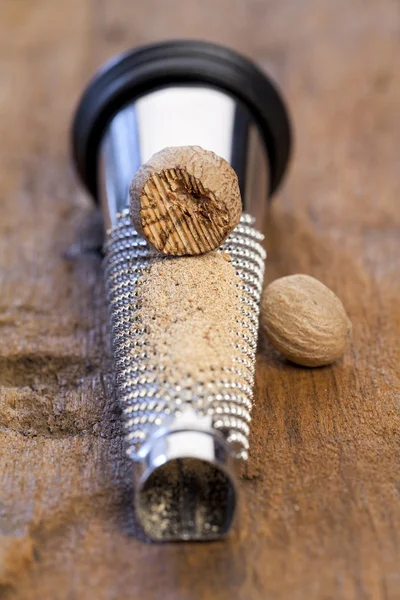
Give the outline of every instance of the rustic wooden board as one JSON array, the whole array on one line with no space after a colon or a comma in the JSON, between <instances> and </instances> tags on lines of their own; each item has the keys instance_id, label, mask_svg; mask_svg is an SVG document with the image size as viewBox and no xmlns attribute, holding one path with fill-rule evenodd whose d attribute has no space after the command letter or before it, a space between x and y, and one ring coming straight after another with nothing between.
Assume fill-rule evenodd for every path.
<instances>
[{"instance_id":1,"label":"rustic wooden board","mask_svg":"<svg viewBox=\"0 0 400 600\"><path fill-rule=\"evenodd\" d=\"M400 417L399 413L400 247L399 172L400 108L400 5L394 0L310 0L184 1L2 0L0 20L0 156L1 160L0 291L0 598L48 600L102 599L227 600L399 599L400 595ZM318 277L341 297L353 322L354 340L344 359L332 367L310 370L287 365L263 341L260 345L250 464L242 484L243 499L238 526L227 542L198 545L147 545L133 535L131 470L124 456L117 406L113 397L109 342L100 262L96 254L84 253L69 261L64 256L86 219L95 227L90 201L79 187L69 161L68 134L71 112L88 77L103 60L130 45L173 37L202 37L234 46L262 63L282 87L292 111L297 145L290 176L271 209L266 229L268 254L267 280L299 271Z\"/></svg>"}]
</instances>

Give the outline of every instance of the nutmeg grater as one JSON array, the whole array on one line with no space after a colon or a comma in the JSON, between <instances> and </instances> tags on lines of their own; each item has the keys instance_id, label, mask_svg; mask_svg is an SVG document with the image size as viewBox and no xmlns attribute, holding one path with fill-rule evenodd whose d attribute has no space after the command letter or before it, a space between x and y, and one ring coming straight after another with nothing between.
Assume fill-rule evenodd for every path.
<instances>
[{"instance_id":1,"label":"nutmeg grater","mask_svg":"<svg viewBox=\"0 0 400 600\"><path fill-rule=\"evenodd\" d=\"M125 428L127 453L134 465L136 515L146 535L153 540L212 540L225 536L231 527L237 503L236 462L247 459L258 326L259 303L263 280L265 253L261 232L267 202L280 184L288 163L291 139L288 115L281 97L272 83L252 62L233 51L214 44L196 41L172 41L137 48L117 57L104 66L88 85L77 108L72 129L73 159L82 182L100 206L106 230L104 269L113 342L117 395L121 405ZM242 325L232 348L235 359L224 364L218 373L210 369L201 382L185 381L184 373L177 373L172 383L164 379L156 357L149 355L148 333L138 317L141 300L137 285L153 259L155 251L134 230L129 217L129 185L138 168L164 147L198 145L227 159L237 173L243 201L243 213L239 224L219 250L229 253L236 275Z\"/></svg>"}]
</instances>

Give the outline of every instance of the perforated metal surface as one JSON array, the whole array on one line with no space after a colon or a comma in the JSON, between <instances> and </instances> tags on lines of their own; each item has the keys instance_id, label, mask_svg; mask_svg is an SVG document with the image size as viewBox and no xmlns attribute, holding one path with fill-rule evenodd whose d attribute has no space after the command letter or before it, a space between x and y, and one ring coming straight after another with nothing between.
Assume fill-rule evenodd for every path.
<instances>
[{"instance_id":1,"label":"perforated metal surface","mask_svg":"<svg viewBox=\"0 0 400 600\"><path fill-rule=\"evenodd\" d=\"M223 433L238 458L247 459L249 427L253 397L254 367L257 340L259 305L264 269L265 251L260 244L263 237L253 226L253 219L249 215L243 214L240 223L221 248L230 255L238 279L237 299L240 304L241 323L232 339L232 359L216 369L210 369L201 382L188 379L185 374L177 372L173 379L164 377L156 358L150 351L148 332L140 319L139 311L141 300L137 291L138 281L155 259L168 261L168 257L160 257L131 227L128 210L118 216L117 225L111 230L106 244L105 275L110 310L117 380L117 391L123 410L126 431L127 453L133 460L138 460L140 447L154 430L176 414L190 406L201 416L205 414L212 416L213 427Z\"/></svg>"}]
</instances>

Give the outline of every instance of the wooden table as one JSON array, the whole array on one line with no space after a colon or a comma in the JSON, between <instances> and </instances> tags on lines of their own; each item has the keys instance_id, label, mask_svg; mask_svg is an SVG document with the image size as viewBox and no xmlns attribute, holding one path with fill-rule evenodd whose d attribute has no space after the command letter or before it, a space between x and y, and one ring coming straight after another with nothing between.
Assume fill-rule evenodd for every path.
<instances>
[{"instance_id":1,"label":"wooden table","mask_svg":"<svg viewBox=\"0 0 400 600\"><path fill-rule=\"evenodd\" d=\"M282 1L184 0L155 1L103 0L2 0L0 24L0 155L1 159L0 294L1 345L0 350L0 597L9 600L159 599L166 600L273 600L400 599L400 415L399 411L400 227L400 5L394 0L290 0ZM291 173L271 208L266 229L267 281L292 273L308 273L322 280L342 298L354 326L353 343L343 360L331 367L309 370L288 365L262 341L258 359L251 459L242 486L243 496L238 525L228 541L209 544L148 545L133 536L131 467L124 455L118 408L114 398L101 265L97 254L86 252L66 261L65 253L74 242L84 221L96 227L90 200L80 188L71 166L68 141L71 112L89 76L103 60L132 45L173 37L196 37L226 43L258 60L281 86L292 112L296 141Z\"/></svg>"}]
</instances>

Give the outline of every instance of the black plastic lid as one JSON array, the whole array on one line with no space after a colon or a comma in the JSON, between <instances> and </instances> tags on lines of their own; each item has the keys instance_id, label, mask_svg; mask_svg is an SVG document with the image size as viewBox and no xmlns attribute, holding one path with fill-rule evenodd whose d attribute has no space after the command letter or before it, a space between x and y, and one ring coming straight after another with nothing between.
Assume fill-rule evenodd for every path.
<instances>
[{"instance_id":1,"label":"black plastic lid","mask_svg":"<svg viewBox=\"0 0 400 600\"><path fill-rule=\"evenodd\" d=\"M85 91L76 110L72 128L73 158L82 181L96 200L97 193L97 154L105 129L112 118L123 106L153 89L167 85L183 83L204 83L223 90L245 104L259 126L270 161L270 196L276 190L285 172L290 155L291 135L288 114L280 95L266 75L249 60L233 51L215 44L198 41L171 41L136 48L114 58L100 69Z\"/></svg>"}]
</instances>

